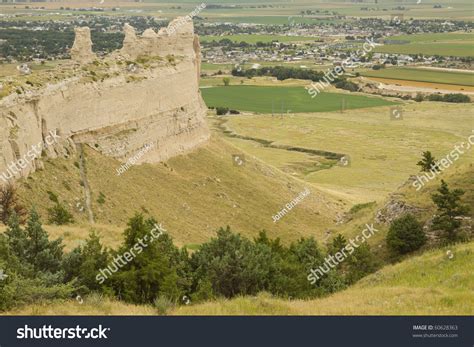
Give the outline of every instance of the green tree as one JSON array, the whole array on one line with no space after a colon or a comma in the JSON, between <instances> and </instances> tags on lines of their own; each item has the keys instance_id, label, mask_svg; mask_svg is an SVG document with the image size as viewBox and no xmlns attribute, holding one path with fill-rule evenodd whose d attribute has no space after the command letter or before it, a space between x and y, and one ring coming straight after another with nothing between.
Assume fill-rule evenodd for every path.
<instances>
[{"instance_id":1,"label":"green tree","mask_svg":"<svg viewBox=\"0 0 474 347\"><path fill-rule=\"evenodd\" d=\"M350 284L354 283L365 276L376 271L379 266L379 264L375 256L372 252L369 245L365 243L357 247L351 255L347 258L348 268L346 276L346 282Z\"/></svg>"},{"instance_id":2,"label":"green tree","mask_svg":"<svg viewBox=\"0 0 474 347\"><path fill-rule=\"evenodd\" d=\"M29 263L32 264L35 271L54 273L60 270L63 252L62 239L58 239L53 241L49 241L47 232L42 227L39 216L35 210L33 209L30 213L25 230L28 239L28 243L26 251L26 258Z\"/></svg>"},{"instance_id":3,"label":"green tree","mask_svg":"<svg viewBox=\"0 0 474 347\"><path fill-rule=\"evenodd\" d=\"M109 253L101 243L100 238L95 231L91 231L85 245L77 247L64 257L62 264L63 269L65 273L65 280L69 281L77 278L80 285L87 287L88 290L102 290L102 285L97 280L96 276L100 270L106 268L109 262Z\"/></svg>"},{"instance_id":4,"label":"green tree","mask_svg":"<svg viewBox=\"0 0 474 347\"><path fill-rule=\"evenodd\" d=\"M228 77L224 77L223 80L224 86L229 86L230 84L230 78Z\"/></svg>"},{"instance_id":5,"label":"green tree","mask_svg":"<svg viewBox=\"0 0 474 347\"><path fill-rule=\"evenodd\" d=\"M12 214L15 213L20 222L23 222L27 212L23 205L19 202L18 197L16 191L16 187L12 184L8 184L4 185L0 185L0 221L4 223L5 225L8 224L9 219Z\"/></svg>"},{"instance_id":6,"label":"green tree","mask_svg":"<svg viewBox=\"0 0 474 347\"><path fill-rule=\"evenodd\" d=\"M51 224L62 225L70 224L74 222L74 219L72 215L62 204L58 203L56 203L53 207L48 209L49 216L49 220L47 221Z\"/></svg>"},{"instance_id":7,"label":"green tree","mask_svg":"<svg viewBox=\"0 0 474 347\"><path fill-rule=\"evenodd\" d=\"M333 255L338 252L342 250L340 249L344 249L347 244L347 242L343 235L339 234L332 240L328 247L328 253L332 255Z\"/></svg>"},{"instance_id":8,"label":"green tree","mask_svg":"<svg viewBox=\"0 0 474 347\"><path fill-rule=\"evenodd\" d=\"M398 254L405 254L417 250L425 244L426 240L426 236L423 231L421 223L417 221L413 215L408 214L393 221L388 232L386 240L389 249Z\"/></svg>"},{"instance_id":9,"label":"green tree","mask_svg":"<svg viewBox=\"0 0 474 347\"><path fill-rule=\"evenodd\" d=\"M421 171L424 172L428 172L433 169L437 168L437 164L435 159L432 155L430 151L424 151L422 155L422 160L421 160L416 164L421 167Z\"/></svg>"},{"instance_id":10,"label":"green tree","mask_svg":"<svg viewBox=\"0 0 474 347\"><path fill-rule=\"evenodd\" d=\"M38 215L32 210L26 230L22 230L18 223L18 219L12 216L6 233L0 235L0 269L4 269L8 277L0 282L0 310L5 310L15 306L25 305L42 300L65 299L70 298L77 288L73 282L63 282L63 274L58 265L61 260L62 252L61 240L49 242L47 233L41 227Z\"/></svg>"},{"instance_id":11,"label":"green tree","mask_svg":"<svg viewBox=\"0 0 474 347\"><path fill-rule=\"evenodd\" d=\"M24 259L25 258L28 242L27 235L25 231L21 228L20 224L19 219L16 213L13 213L10 217L8 222L8 226L5 234L7 237L8 243L12 252L20 259Z\"/></svg>"},{"instance_id":12,"label":"green tree","mask_svg":"<svg viewBox=\"0 0 474 347\"><path fill-rule=\"evenodd\" d=\"M129 222L124 234L124 242L118 250L113 255L117 270L106 283L121 298L125 301L142 304L154 302L157 298L172 294L177 297L175 287L171 286L170 282L172 278L178 287L180 292L184 292L183 283L180 283L181 279L174 275L180 271L181 254L178 249L172 244L172 240L165 234L153 240L151 231L157 235L156 221L152 219L145 220L141 214L136 214ZM124 265L116 260L121 257L126 259L125 254L134 254Z\"/></svg>"},{"instance_id":13,"label":"green tree","mask_svg":"<svg viewBox=\"0 0 474 347\"><path fill-rule=\"evenodd\" d=\"M437 214L433 220L432 229L441 231L444 238L448 243L457 241L460 237L458 234L458 230L461 225L461 221L455 218L464 215L470 210L468 206L461 204L461 198L464 194L464 190L458 189L450 190L446 182L442 179L441 186L437 189L438 192L432 195L432 199L437 207Z\"/></svg>"}]
</instances>

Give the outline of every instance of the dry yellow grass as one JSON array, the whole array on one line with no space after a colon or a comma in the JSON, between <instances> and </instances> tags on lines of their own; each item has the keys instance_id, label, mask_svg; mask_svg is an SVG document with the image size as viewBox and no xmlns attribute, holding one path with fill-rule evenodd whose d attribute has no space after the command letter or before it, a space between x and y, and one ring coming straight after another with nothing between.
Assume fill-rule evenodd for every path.
<instances>
[{"instance_id":1,"label":"dry yellow grass","mask_svg":"<svg viewBox=\"0 0 474 347\"><path fill-rule=\"evenodd\" d=\"M42 302L27 306L20 307L2 314L3 315L26 315L30 316L45 315L75 315L84 316L107 315L126 315L130 316L137 315L156 315L156 310L150 306L143 306L128 304L118 301L96 295L88 297L68 300L59 300L47 302Z\"/></svg>"},{"instance_id":2,"label":"dry yellow grass","mask_svg":"<svg viewBox=\"0 0 474 347\"><path fill-rule=\"evenodd\" d=\"M244 152L214 136L207 145L188 154L176 157L164 163L152 165L148 164L135 166L121 176L116 176L116 168L121 164L116 160L103 156L91 149L86 150L88 179L92 192L92 203L97 225L88 225L86 213L77 208L78 202L84 205L79 170L73 165L75 159L63 159L47 160L44 169L19 182L19 194L28 207L35 206L46 222L48 214L47 209L55 205L48 198L48 191L54 192L74 215L77 225L58 227L45 227L55 236L63 236L68 245L84 238L93 227L99 231L107 245L114 247L122 239L121 235L127 221L136 212L155 217L175 240L177 245L199 244L214 236L218 228L228 225L235 231L251 237L265 228L271 237L280 237L285 241L294 240L300 237L313 235L317 237L324 235L324 230L335 225L335 215L344 208L341 203L316 189L311 185L290 176L248 155L245 164L240 167L233 164L232 155ZM307 187L312 193L277 223L273 223L272 217ZM105 197L105 203L97 202L101 192Z\"/></svg>"}]
</instances>

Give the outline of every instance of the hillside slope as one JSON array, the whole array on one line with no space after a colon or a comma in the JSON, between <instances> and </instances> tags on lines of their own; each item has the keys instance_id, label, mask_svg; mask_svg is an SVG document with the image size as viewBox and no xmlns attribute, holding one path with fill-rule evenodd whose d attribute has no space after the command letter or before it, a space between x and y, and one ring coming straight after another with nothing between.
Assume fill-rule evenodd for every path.
<instances>
[{"instance_id":1,"label":"hillside slope","mask_svg":"<svg viewBox=\"0 0 474 347\"><path fill-rule=\"evenodd\" d=\"M242 154L232 146L214 136L208 144L189 154L179 156L160 164L147 164L134 166L118 177L116 171L121 165L119 161L102 155L91 148L85 147L85 162L88 184L91 190L92 210L97 224L93 226L100 231L110 246L121 239L121 230L131 216L136 212L155 217L167 230L178 245L193 245L206 241L213 236L218 228L228 225L235 231L248 236L255 235L265 228L271 237L278 237L289 241L304 236L314 236L319 239L324 233L325 229L334 225L337 213L341 210L340 203L313 187L287 175L251 157L246 157L242 166L234 165L232 154ZM19 182L19 193L26 206L36 206L46 223L49 209L55 204L48 198L48 191L55 193L73 214L77 224L71 226L51 227L53 237L62 236L66 242L85 238L91 225L87 224L87 215L78 160L55 159L46 161L44 169ZM297 197L306 187L312 192L275 224L272 217L288 203Z\"/></svg>"}]
</instances>

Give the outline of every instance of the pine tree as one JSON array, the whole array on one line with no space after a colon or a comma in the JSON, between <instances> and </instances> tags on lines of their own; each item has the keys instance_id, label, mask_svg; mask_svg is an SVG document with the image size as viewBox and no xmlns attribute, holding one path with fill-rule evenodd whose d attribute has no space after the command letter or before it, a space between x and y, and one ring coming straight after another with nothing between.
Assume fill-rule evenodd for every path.
<instances>
[{"instance_id":1,"label":"pine tree","mask_svg":"<svg viewBox=\"0 0 474 347\"><path fill-rule=\"evenodd\" d=\"M124 233L125 240L121 247L113 254L115 261L119 257L123 258L124 254L133 252L135 256L129 261L122 265L106 284L110 285L117 295L119 295L123 300L135 303L152 303L156 299L170 294L175 295L176 291L169 285L170 277L177 272L176 263L180 257L180 253L172 243L170 238L168 243L166 235L158 237L158 239L151 240L151 231L156 227L156 221L152 219L144 220L143 215L137 214L129 220L128 227Z\"/></svg>"},{"instance_id":2,"label":"pine tree","mask_svg":"<svg viewBox=\"0 0 474 347\"><path fill-rule=\"evenodd\" d=\"M25 256L28 262L33 265L35 271L47 272L54 273L60 270L61 266L62 252L62 240L58 239L53 241L49 241L47 232L42 227L38 213L33 208L27 221L27 225L25 230L28 238L28 243Z\"/></svg>"},{"instance_id":3,"label":"pine tree","mask_svg":"<svg viewBox=\"0 0 474 347\"><path fill-rule=\"evenodd\" d=\"M101 243L98 235L93 231L91 231L84 247L81 249L82 261L79 268L79 275L80 283L92 290L99 290L101 286L96 279L97 274L100 269L107 267L109 260L109 256L107 251Z\"/></svg>"},{"instance_id":4,"label":"pine tree","mask_svg":"<svg viewBox=\"0 0 474 347\"><path fill-rule=\"evenodd\" d=\"M429 171L434 169L434 170L438 167L435 159L432 155L430 151L424 151L422 155L422 160L421 160L416 164L421 167L421 171L424 172L429 172Z\"/></svg>"},{"instance_id":5,"label":"pine tree","mask_svg":"<svg viewBox=\"0 0 474 347\"><path fill-rule=\"evenodd\" d=\"M22 223L26 214L26 210L22 204L18 200L15 186L12 184L5 185L0 185L0 219L4 224L8 224L9 218L14 212Z\"/></svg>"},{"instance_id":6,"label":"pine tree","mask_svg":"<svg viewBox=\"0 0 474 347\"><path fill-rule=\"evenodd\" d=\"M330 245L328 247L328 253L332 255L333 255L338 252L342 250L340 249L344 249L347 244L347 242L343 235L339 234L332 240L332 241Z\"/></svg>"},{"instance_id":7,"label":"pine tree","mask_svg":"<svg viewBox=\"0 0 474 347\"><path fill-rule=\"evenodd\" d=\"M457 231L461 225L461 223L456 217L465 215L469 210L468 206L461 204L460 200L465 191L458 189L450 190L446 182L442 179L441 185L438 189L438 193L433 194L432 197L433 202L437 205L437 214L433 220L432 228L435 230L440 230L447 242L454 242L458 240L459 236Z\"/></svg>"},{"instance_id":8,"label":"pine tree","mask_svg":"<svg viewBox=\"0 0 474 347\"><path fill-rule=\"evenodd\" d=\"M409 215L404 216L393 221L388 232L386 241L389 248L394 252L400 254L408 253L416 250L425 244L426 238L421 223L419 223L413 215L407 214Z\"/></svg>"},{"instance_id":9,"label":"pine tree","mask_svg":"<svg viewBox=\"0 0 474 347\"><path fill-rule=\"evenodd\" d=\"M19 258L24 260L25 256L28 242L26 232L21 228L18 216L15 212L10 217L8 222L8 226L5 234L8 238L8 243L12 252Z\"/></svg>"}]
</instances>

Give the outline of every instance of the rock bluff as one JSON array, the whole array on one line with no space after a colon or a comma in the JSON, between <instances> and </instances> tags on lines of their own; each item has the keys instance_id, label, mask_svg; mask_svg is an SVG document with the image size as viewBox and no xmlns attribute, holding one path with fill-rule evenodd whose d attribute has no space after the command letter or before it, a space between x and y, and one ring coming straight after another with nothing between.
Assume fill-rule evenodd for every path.
<instances>
[{"instance_id":1,"label":"rock bluff","mask_svg":"<svg viewBox=\"0 0 474 347\"><path fill-rule=\"evenodd\" d=\"M56 73L50 73L49 79L38 87L22 87L0 100L0 175L7 170L9 165L25 157L32 147L45 140L51 131L60 135L58 142L43 149L43 157L70 156L78 143L87 144L106 155L125 161L147 145L154 147L139 159L139 163L161 161L194 149L207 141L210 134L205 118L207 109L201 97L199 89L200 59L200 49L198 37L194 33L192 21L177 27L176 33L169 34L164 27L157 33L149 28L139 37L131 26L125 25L125 37L122 48L101 59L93 53L89 28L79 28L75 30L76 36L71 52L71 61L59 68L63 78L57 78ZM41 159L34 159L14 177L24 176L41 166Z\"/></svg>"}]
</instances>

